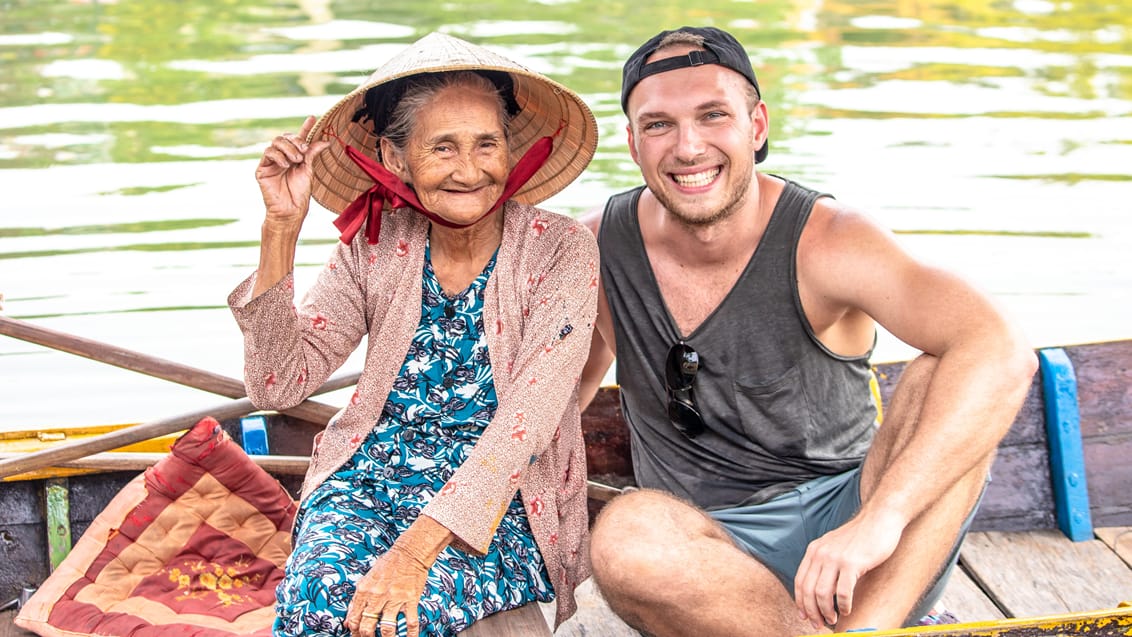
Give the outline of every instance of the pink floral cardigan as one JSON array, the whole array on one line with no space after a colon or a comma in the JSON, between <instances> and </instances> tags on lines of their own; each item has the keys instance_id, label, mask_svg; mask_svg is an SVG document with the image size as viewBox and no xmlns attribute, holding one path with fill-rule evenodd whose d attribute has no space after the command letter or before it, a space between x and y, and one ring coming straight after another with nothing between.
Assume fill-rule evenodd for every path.
<instances>
[{"instance_id":1,"label":"pink floral cardigan","mask_svg":"<svg viewBox=\"0 0 1132 637\"><path fill-rule=\"evenodd\" d=\"M498 398L497 412L465 462L423 511L457 535L456 547L483 554L517 488L520 492L530 524L558 597L556 625L574 614L574 587L589 575L586 467L577 400L578 379L587 355L596 309L598 254L595 238L584 226L567 217L509 201L504 208L504 233L496 264L485 291L484 321ZM232 291L228 301L245 341L245 381L250 399L261 409L284 409L303 401L337 369L368 334L364 370L349 403L318 436L302 491L302 499L350 458L377 422L420 319L423 262L429 221L408 208L384 213L379 244L369 245L360 231L351 245L339 244L300 306L294 308L292 274L254 300L249 299L255 278L254 274Z\"/></svg>"}]
</instances>

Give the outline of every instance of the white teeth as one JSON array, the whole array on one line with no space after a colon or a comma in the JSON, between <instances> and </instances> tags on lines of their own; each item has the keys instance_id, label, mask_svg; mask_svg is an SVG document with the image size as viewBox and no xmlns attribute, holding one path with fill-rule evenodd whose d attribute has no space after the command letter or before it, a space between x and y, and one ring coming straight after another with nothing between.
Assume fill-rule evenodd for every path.
<instances>
[{"instance_id":1,"label":"white teeth","mask_svg":"<svg viewBox=\"0 0 1132 637\"><path fill-rule=\"evenodd\" d=\"M708 185L720 172L719 168L709 170L693 174L672 174L674 180L680 185L686 187L698 187Z\"/></svg>"}]
</instances>

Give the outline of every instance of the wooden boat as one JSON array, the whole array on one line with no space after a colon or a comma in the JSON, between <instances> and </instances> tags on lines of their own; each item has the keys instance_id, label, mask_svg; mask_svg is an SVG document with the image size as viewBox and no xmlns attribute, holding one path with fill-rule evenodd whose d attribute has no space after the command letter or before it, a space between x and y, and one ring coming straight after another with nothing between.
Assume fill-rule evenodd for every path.
<instances>
[{"instance_id":1,"label":"wooden boat","mask_svg":"<svg viewBox=\"0 0 1132 637\"><path fill-rule=\"evenodd\" d=\"M990 485L944 602L961 617L981 622L874 634L999 635L1132 635L1132 608L1117 605L1132 601L1132 527L1132 471L1132 340L1039 350L1042 368L1012 429L1000 447ZM176 437L173 425L188 426L195 413L160 423L166 437L100 453L68 453L35 472L3 476L0 485L0 603L15 599L44 579L111 497L143 468L156 461ZM271 454L253 456L296 495L313 437L332 410L311 404L286 414L273 413L244 418L250 410L239 389L202 370L193 370L234 400L219 409L225 430L236 440ZM632 481L628 435L621 415L617 388L603 388L583 418L589 467L591 514ZM0 469L14 461L78 446L137 428L134 426L0 433ZM560 628L558 634L634 635L596 599L583 600L578 616ZM476 634L537 634L538 613L528 612ZM887 399L905 364L891 363L876 366L881 395ZM137 371L168 378L170 366L185 377L183 366L161 360L154 368ZM89 356L88 343L71 336L63 350ZM104 353L98 359L126 358L136 370L138 354L118 351L114 356ZM0 614L0 637L11 633L9 612ZM11 334L12 320L0 317L0 332Z\"/></svg>"}]
</instances>

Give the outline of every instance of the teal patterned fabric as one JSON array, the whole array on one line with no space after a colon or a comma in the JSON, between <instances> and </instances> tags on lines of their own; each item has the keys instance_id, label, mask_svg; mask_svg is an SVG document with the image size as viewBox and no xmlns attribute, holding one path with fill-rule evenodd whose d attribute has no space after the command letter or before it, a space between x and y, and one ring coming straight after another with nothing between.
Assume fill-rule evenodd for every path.
<instances>
[{"instance_id":1,"label":"teal patterned fabric","mask_svg":"<svg viewBox=\"0 0 1132 637\"><path fill-rule=\"evenodd\" d=\"M495 413L497 403L482 317L484 288L495 263L495 257L465 291L453 299L446 298L431 266L430 253L426 248L421 320L378 424L351 459L312 493L298 514L293 551L277 593L275 635L349 635L343 621L357 582L419 515L422 509L464 460ZM552 584L532 535L521 499L516 494L502 520L486 555L479 557L448 547L431 568L419 608L422 636L453 636L487 615L533 602L554 599ZM398 635L405 635L404 619L399 617Z\"/></svg>"}]
</instances>

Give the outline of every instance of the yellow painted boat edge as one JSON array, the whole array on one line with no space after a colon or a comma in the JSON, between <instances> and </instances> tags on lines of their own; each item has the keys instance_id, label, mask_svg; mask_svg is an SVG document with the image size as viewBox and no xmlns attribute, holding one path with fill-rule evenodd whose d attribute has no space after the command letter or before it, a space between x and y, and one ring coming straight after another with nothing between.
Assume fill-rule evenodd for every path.
<instances>
[{"instance_id":1,"label":"yellow painted boat edge","mask_svg":"<svg viewBox=\"0 0 1132 637\"><path fill-rule=\"evenodd\" d=\"M74 427L50 427L11 431L0 431L0 452L19 453L32 453L70 442L91 438L132 426L137 423L118 424ZM68 477L105 472L100 470L59 467L51 467L2 478L0 482L10 482ZM118 452L152 452L166 453L185 431L183 431L131 444L112 450Z\"/></svg>"},{"instance_id":2,"label":"yellow painted boat edge","mask_svg":"<svg viewBox=\"0 0 1132 637\"><path fill-rule=\"evenodd\" d=\"M842 633L836 635L852 635L856 637L893 637L909 635L929 635L939 637L1006 637L1019 631L1030 630L1044 631L1036 634L1062 635L1093 634L1099 629L1123 628L1120 633L1105 632L1100 634L1109 635L1113 634L1132 635L1132 602L1127 601L1119 604L1118 608L1112 609L1036 617L1012 618L997 620L915 627L878 631ZM1028 631L1027 635L1035 634Z\"/></svg>"}]
</instances>

